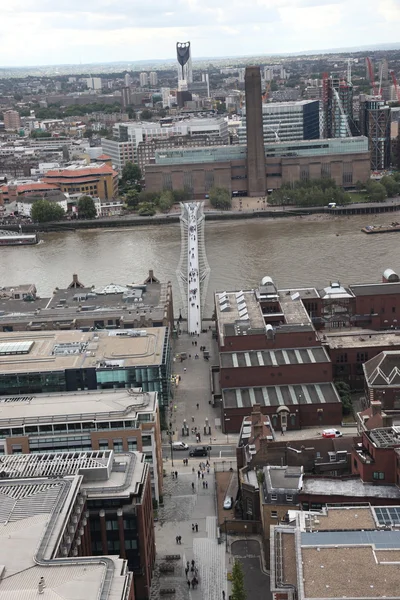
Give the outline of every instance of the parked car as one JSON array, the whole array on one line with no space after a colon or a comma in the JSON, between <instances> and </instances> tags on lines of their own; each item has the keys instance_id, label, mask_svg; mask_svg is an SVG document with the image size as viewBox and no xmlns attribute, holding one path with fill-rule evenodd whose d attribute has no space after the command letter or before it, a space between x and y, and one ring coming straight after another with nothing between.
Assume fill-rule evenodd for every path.
<instances>
[{"instance_id":1,"label":"parked car","mask_svg":"<svg viewBox=\"0 0 400 600\"><path fill-rule=\"evenodd\" d=\"M173 450L188 450L189 446L185 443L181 441L175 441L177 442L172 442L172 446Z\"/></svg>"},{"instance_id":2,"label":"parked car","mask_svg":"<svg viewBox=\"0 0 400 600\"><path fill-rule=\"evenodd\" d=\"M338 430L334 429L325 429L327 430L323 430L322 435L325 438L335 438L342 437L343 433Z\"/></svg>"},{"instance_id":3,"label":"parked car","mask_svg":"<svg viewBox=\"0 0 400 600\"><path fill-rule=\"evenodd\" d=\"M223 508L227 510L231 509L233 506L233 497L226 497L224 501Z\"/></svg>"},{"instance_id":4,"label":"parked car","mask_svg":"<svg viewBox=\"0 0 400 600\"><path fill-rule=\"evenodd\" d=\"M199 456L208 456L208 448L204 446L200 447L191 447L189 451L189 455L190 457Z\"/></svg>"}]
</instances>

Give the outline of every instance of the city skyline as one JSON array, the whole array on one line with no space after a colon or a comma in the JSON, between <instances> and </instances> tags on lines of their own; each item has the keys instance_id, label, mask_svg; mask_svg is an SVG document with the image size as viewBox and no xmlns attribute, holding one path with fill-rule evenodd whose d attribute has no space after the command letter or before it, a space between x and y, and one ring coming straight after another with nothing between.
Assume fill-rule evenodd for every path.
<instances>
[{"instance_id":1,"label":"city skyline","mask_svg":"<svg viewBox=\"0 0 400 600\"><path fill-rule=\"evenodd\" d=\"M10 67L128 61L172 59L177 39L190 40L192 44L192 57L221 57L243 55L287 54L347 47L355 47L398 42L398 28L400 24L400 7L396 0L379 0L372 4L357 0L250 0L243 12L243 4L194 0L189 3L179 1L173 5L161 0L150 5L139 5L138 1L90 0L83 5L75 0L62 0L54 6L47 0L11 0L4 9L2 16L2 54L0 61L2 67ZM16 38L25 40L23 44L16 44Z\"/></svg>"}]
</instances>

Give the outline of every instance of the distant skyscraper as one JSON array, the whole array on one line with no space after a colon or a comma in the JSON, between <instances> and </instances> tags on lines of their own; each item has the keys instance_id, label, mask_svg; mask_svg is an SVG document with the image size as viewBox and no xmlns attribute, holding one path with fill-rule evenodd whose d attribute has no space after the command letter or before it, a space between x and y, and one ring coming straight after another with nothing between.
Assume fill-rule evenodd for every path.
<instances>
[{"instance_id":1,"label":"distant skyscraper","mask_svg":"<svg viewBox=\"0 0 400 600\"><path fill-rule=\"evenodd\" d=\"M253 197L266 195L266 175L265 156L263 134L262 95L261 94L261 75L259 67L246 67L245 76L246 125L247 139L247 178L248 196Z\"/></svg>"},{"instance_id":2,"label":"distant skyscraper","mask_svg":"<svg viewBox=\"0 0 400 600\"><path fill-rule=\"evenodd\" d=\"M18 112L14 110L6 110L8 111L4 111L4 126L6 130L15 130L21 127L21 121L20 116Z\"/></svg>"},{"instance_id":3,"label":"distant skyscraper","mask_svg":"<svg viewBox=\"0 0 400 600\"><path fill-rule=\"evenodd\" d=\"M192 64L191 53L191 46L190 42L179 42L176 44L178 67L178 81L183 80L187 82L188 84L193 82Z\"/></svg>"},{"instance_id":4,"label":"distant skyscraper","mask_svg":"<svg viewBox=\"0 0 400 600\"><path fill-rule=\"evenodd\" d=\"M148 79L148 75L146 72L142 72L141 74L140 72L140 87L145 87L147 86L149 82Z\"/></svg>"},{"instance_id":5,"label":"distant skyscraper","mask_svg":"<svg viewBox=\"0 0 400 600\"><path fill-rule=\"evenodd\" d=\"M157 86L158 80L157 73L153 71L154 72L150 72L149 79L150 86L154 86L153 87Z\"/></svg>"}]
</instances>

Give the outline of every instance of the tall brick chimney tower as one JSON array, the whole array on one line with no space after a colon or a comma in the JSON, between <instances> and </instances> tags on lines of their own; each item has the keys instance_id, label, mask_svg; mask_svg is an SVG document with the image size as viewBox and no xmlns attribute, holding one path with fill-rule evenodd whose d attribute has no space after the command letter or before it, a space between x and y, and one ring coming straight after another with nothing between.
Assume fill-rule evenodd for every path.
<instances>
[{"instance_id":1,"label":"tall brick chimney tower","mask_svg":"<svg viewBox=\"0 0 400 600\"><path fill-rule=\"evenodd\" d=\"M263 133L262 105L261 86L261 75L259 67L251 66L253 67L246 67L245 76L246 127L247 139L247 191L249 197L266 196L266 172Z\"/></svg>"}]
</instances>

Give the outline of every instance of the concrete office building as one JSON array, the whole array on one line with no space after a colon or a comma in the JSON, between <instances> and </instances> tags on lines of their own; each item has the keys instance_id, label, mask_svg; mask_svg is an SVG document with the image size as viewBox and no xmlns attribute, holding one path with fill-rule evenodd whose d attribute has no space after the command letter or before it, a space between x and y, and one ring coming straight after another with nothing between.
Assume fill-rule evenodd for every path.
<instances>
[{"instance_id":1,"label":"concrete office building","mask_svg":"<svg viewBox=\"0 0 400 600\"><path fill-rule=\"evenodd\" d=\"M0 548L0 559L2 567L1 594L3 598L33 599L34 598L72 600L83 597L87 600L96 600L105 597L121 600L134 600L133 576L127 569L127 559L119 559L116 550L107 551L96 557L91 555L89 523L86 508L86 496L82 489L82 476L77 474L58 477L36 476L31 473L24 478L14 477L11 468L10 476L0 480L0 495L3 539Z\"/></svg>"},{"instance_id":2,"label":"concrete office building","mask_svg":"<svg viewBox=\"0 0 400 600\"><path fill-rule=\"evenodd\" d=\"M118 330L91 332L68 331L0 333L0 354L2 366L0 376L0 396L86 390L125 388L142 388L144 392L158 392L160 407L167 406L170 398L171 363L172 359L168 327L137 330Z\"/></svg>"},{"instance_id":3,"label":"concrete office building","mask_svg":"<svg viewBox=\"0 0 400 600\"><path fill-rule=\"evenodd\" d=\"M183 81L189 84L193 82L192 57L191 59L191 42L178 42L176 45L177 56L178 66L178 83Z\"/></svg>"},{"instance_id":4,"label":"concrete office building","mask_svg":"<svg viewBox=\"0 0 400 600\"><path fill-rule=\"evenodd\" d=\"M146 393L134 389L126 390L116 389L70 393L44 394L25 396L13 396L1 405L5 408L0 415L0 455L99 450L112 450L116 452L139 451L143 453L150 469L151 484L153 496L158 500L162 492L163 483L162 476L161 432L157 393L153 392Z\"/></svg>"},{"instance_id":5,"label":"concrete office building","mask_svg":"<svg viewBox=\"0 0 400 600\"><path fill-rule=\"evenodd\" d=\"M246 116L247 152L246 167L247 165L247 195L251 197L254 196L265 196L266 192L266 179L264 149L263 132L262 100L261 95L261 76L259 67L246 67L245 76L245 95L247 111Z\"/></svg>"},{"instance_id":6,"label":"concrete office building","mask_svg":"<svg viewBox=\"0 0 400 600\"><path fill-rule=\"evenodd\" d=\"M12 568L2 582L2 594L7 596L4 583L12 589L16 598L32 598L41 593L38 581L44 575L44 597L74 600L78 598L96 599L104 597L125 600L146 600L149 596L155 553L153 511L149 480L149 468L140 452L114 454L112 450L91 452L69 452L2 457L2 468L0 476L0 495L3 512L13 529L9 528L9 544L2 543L3 552L7 547L10 555L3 558L2 564L8 565L10 560L24 559L28 551L31 559L30 570L35 570L35 595L25 595L28 573L18 564L17 572L11 576ZM35 548L40 542L40 533L45 536L41 539L50 541L42 558ZM61 568L68 569L67 576L62 577ZM42 559L34 566L33 557ZM16 527L20 534L15 536ZM106 583L102 589L104 578Z\"/></svg>"},{"instance_id":7,"label":"concrete office building","mask_svg":"<svg viewBox=\"0 0 400 600\"><path fill-rule=\"evenodd\" d=\"M39 298L34 284L23 284L19 286L3 286L0 292L0 332L25 331L80 330L85 331L103 329L143 329L155 327L168 327L173 331L174 323L172 288L171 283L159 283L151 269L149 275L143 284L94 286L84 286L75 273L68 289L59 288L54 290L51 298Z\"/></svg>"},{"instance_id":8,"label":"concrete office building","mask_svg":"<svg viewBox=\"0 0 400 600\"><path fill-rule=\"evenodd\" d=\"M319 139L319 101L307 100L295 102L267 103L262 103L263 133L264 145L273 142L284 142L298 140L302 140ZM246 107L242 107L242 111L243 117L242 122L238 129L239 144L246 144L247 140L246 125Z\"/></svg>"}]
</instances>

